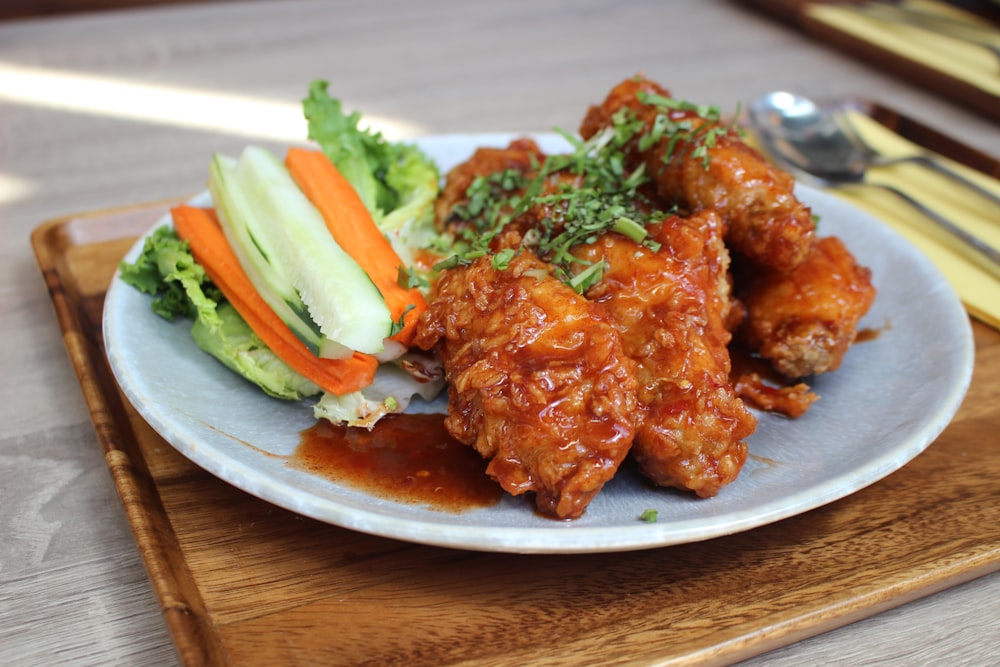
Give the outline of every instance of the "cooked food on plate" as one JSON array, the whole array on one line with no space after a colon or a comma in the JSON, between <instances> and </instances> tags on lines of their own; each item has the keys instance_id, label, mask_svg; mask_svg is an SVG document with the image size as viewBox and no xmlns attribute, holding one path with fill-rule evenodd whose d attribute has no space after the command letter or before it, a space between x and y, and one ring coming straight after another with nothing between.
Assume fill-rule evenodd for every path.
<instances>
[{"instance_id":1,"label":"cooked food on plate","mask_svg":"<svg viewBox=\"0 0 1000 667\"><path fill-rule=\"evenodd\" d=\"M746 318L741 332L749 346L770 363L777 372L788 378L799 378L837 370L855 339L858 323L876 298L870 270L858 263L840 238L824 237L814 241L802 262L789 272L780 272L768 267L748 266L737 269L740 298L746 306Z\"/></svg>"},{"instance_id":2,"label":"cooked food on plate","mask_svg":"<svg viewBox=\"0 0 1000 667\"><path fill-rule=\"evenodd\" d=\"M716 210L726 222L726 239L732 248L758 262L785 272L800 263L808 252L815 226L810 209L795 197L793 178L767 161L743 141L736 126L723 124L716 109L674 100L666 89L644 77L633 77L617 85L602 103L588 111L580 129L582 136L588 137L616 123L623 113L643 126L625 148L630 167L644 165L659 195L691 212L707 209Z\"/></svg>"},{"instance_id":3,"label":"cooked food on plate","mask_svg":"<svg viewBox=\"0 0 1000 667\"><path fill-rule=\"evenodd\" d=\"M190 316L197 345L278 399L310 400L316 417L358 428L377 428L381 419L401 419L413 400L431 400L446 391L448 433L488 460L487 473L512 495L530 494L539 512L558 519L578 518L629 457L651 483L710 498L736 479L748 456L747 440L757 426L754 408L800 417L818 397L807 386L808 377L838 369L876 295L868 268L860 266L840 238L818 235L812 211L794 195L794 181L743 141L738 128L715 109L678 100L657 83L638 75L625 80L584 113L578 135L566 132L567 150L547 153L529 136L502 146L482 146L445 174L415 146L392 142L360 126L360 115L344 113L323 82L314 82L303 106L317 150L290 149L285 161L252 146L238 158L215 156L211 172L212 209L176 208L173 229L156 230L138 261L122 266L122 278L154 295L154 309L167 317ZM734 363L734 350L770 367L765 375Z\"/></svg>"},{"instance_id":4,"label":"cooked food on plate","mask_svg":"<svg viewBox=\"0 0 1000 667\"><path fill-rule=\"evenodd\" d=\"M618 234L604 234L594 242L582 245L574 255L592 263L605 262L606 268L601 280L588 289L585 296L607 307L616 323L628 354L636 361L641 409L637 414L638 430L631 450L643 473L656 484L689 490L706 497L715 495L722 486L734 480L748 457L745 439L754 431L757 422L729 381L731 365L727 346L732 336L725 326L731 304L727 271L729 259L722 237L722 222L714 211L704 210L687 217L672 215L647 227L658 248L654 251Z\"/></svg>"},{"instance_id":5,"label":"cooked food on plate","mask_svg":"<svg viewBox=\"0 0 1000 667\"><path fill-rule=\"evenodd\" d=\"M439 352L448 379L449 412L445 424L452 436L473 447L490 461L487 472L510 494L533 492L538 510L562 518L575 518L619 468L635 438L638 382L634 361L626 354L621 337L606 308L584 297L554 275L553 268L529 250L516 254L504 268L498 270L489 256L445 272L437 282L430 307L421 320L416 344Z\"/></svg>"}]
</instances>

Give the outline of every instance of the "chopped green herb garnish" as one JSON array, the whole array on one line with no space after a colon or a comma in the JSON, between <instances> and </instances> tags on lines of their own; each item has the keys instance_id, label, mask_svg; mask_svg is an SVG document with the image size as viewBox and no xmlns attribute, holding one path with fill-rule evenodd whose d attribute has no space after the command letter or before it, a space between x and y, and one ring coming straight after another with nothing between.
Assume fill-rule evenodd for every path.
<instances>
[{"instance_id":1,"label":"chopped green herb garnish","mask_svg":"<svg viewBox=\"0 0 1000 667\"><path fill-rule=\"evenodd\" d=\"M658 511L654 509L645 509L642 513L639 518L643 521L649 523L653 523L657 522L658 518Z\"/></svg>"},{"instance_id":2,"label":"chopped green herb garnish","mask_svg":"<svg viewBox=\"0 0 1000 667\"><path fill-rule=\"evenodd\" d=\"M413 267L408 268L400 266L398 270L397 280L397 284L404 289L421 288L426 288L430 286L429 280L423 276Z\"/></svg>"},{"instance_id":3,"label":"chopped green herb garnish","mask_svg":"<svg viewBox=\"0 0 1000 667\"><path fill-rule=\"evenodd\" d=\"M499 270L505 270L509 265L510 261L516 253L515 249L507 248L497 253L492 256L492 263L494 267Z\"/></svg>"},{"instance_id":4,"label":"chopped green herb garnish","mask_svg":"<svg viewBox=\"0 0 1000 667\"><path fill-rule=\"evenodd\" d=\"M406 315L416 307L412 304L408 304L398 319L398 320L392 322L390 329L390 336L396 335L404 329Z\"/></svg>"},{"instance_id":5,"label":"chopped green herb garnish","mask_svg":"<svg viewBox=\"0 0 1000 667\"><path fill-rule=\"evenodd\" d=\"M604 270L604 262L579 268L586 263L572 255L573 246L596 241L605 232L614 231L656 250L657 245L648 238L646 224L666 217L639 189L650 181L644 167L630 170L626 167L625 148L644 127L627 113L616 114L613 124L586 141L562 132L573 148L569 153L548 156L543 164L534 164L528 173L506 170L475 179L466 191L466 201L453 209L452 218L466 223L460 230L450 257L434 266L438 271L470 263L479 257L492 253L493 265L499 269L506 267L515 251L490 252L491 243L506 225L531 211L543 212L545 217L525 232L522 244L554 264L558 276L581 293L600 280Z\"/></svg>"},{"instance_id":6,"label":"chopped green herb garnish","mask_svg":"<svg viewBox=\"0 0 1000 667\"><path fill-rule=\"evenodd\" d=\"M557 275L581 293L600 280L604 271L604 262L591 265L573 256L572 250L577 244L594 242L604 233L615 231L656 252L661 245L648 237L647 225L677 211L662 212L642 191L651 180L644 163L630 170L626 153L636 147L644 152L663 140L667 142L662 161L669 162L680 145L707 168L710 162L710 150L735 124L723 125L718 107L700 105L640 91L639 101L659 109L650 127L625 106L613 114L611 124L586 141L557 128L573 148L567 153L547 156L543 164L533 164L526 174L513 169L475 178L467 190L465 202L454 207L451 218L462 223L450 251L453 255L433 267L438 271L468 264L481 256L492 255L493 266L501 270L507 266L515 251L490 252L492 243L505 227L530 211L544 216L525 231L521 243L555 266ZM696 113L702 120L691 117L676 118L676 110Z\"/></svg>"},{"instance_id":7,"label":"chopped green herb garnish","mask_svg":"<svg viewBox=\"0 0 1000 667\"><path fill-rule=\"evenodd\" d=\"M639 150L647 150L664 137L669 137L668 144L663 156L663 161L668 162L674 157L678 143L683 141L692 157L701 159L703 168L707 169L710 163L709 149L715 146L719 138L726 135L735 125L735 119L740 115L735 113L733 123L722 125L720 109L715 106L698 105L657 94L641 91L636 95L641 103L657 107L660 111L655 118L650 131L639 138ZM682 111L693 112L705 120L696 126L689 118L674 120L669 117L669 111Z\"/></svg>"},{"instance_id":8,"label":"chopped green herb garnish","mask_svg":"<svg viewBox=\"0 0 1000 667\"><path fill-rule=\"evenodd\" d=\"M630 238L637 243L641 243L645 240L647 233L645 229L641 224L630 218L623 216L617 219L611 229L614 231Z\"/></svg>"},{"instance_id":9,"label":"chopped green herb garnish","mask_svg":"<svg viewBox=\"0 0 1000 667\"><path fill-rule=\"evenodd\" d=\"M601 280L605 267L605 261L592 264L569 280L569 285L575 289L578 293L584 293L587 289Z\"/></svg>"}]
</instances>

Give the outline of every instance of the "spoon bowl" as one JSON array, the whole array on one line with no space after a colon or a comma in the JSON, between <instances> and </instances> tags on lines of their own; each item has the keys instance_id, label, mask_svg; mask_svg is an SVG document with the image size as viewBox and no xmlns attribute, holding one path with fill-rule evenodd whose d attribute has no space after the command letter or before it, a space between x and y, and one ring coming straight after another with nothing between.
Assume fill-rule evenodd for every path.
<instances>
[{"instance_id":1,"label":"spoon bowl","mask_svg":"<svg viewBox=\"0 0 1000 667\"><path fill-rule=\"evenodd\" d=\"M859 183L863 181L868 167L864 152L838 122L839 118L805 97L781 91L768 94L754 101L749 108L751 124L758 133L767 150L779 161L826 186L843 183Z\"/></svg>"}]
</instances>

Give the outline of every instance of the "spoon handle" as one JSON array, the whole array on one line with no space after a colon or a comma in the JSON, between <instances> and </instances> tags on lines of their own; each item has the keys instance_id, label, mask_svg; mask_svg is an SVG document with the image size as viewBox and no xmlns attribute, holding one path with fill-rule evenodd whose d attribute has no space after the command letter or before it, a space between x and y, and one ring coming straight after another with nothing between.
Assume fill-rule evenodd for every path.
<instances>
[{"instance_id":1,"label":"spoon handle","mask_svg":"<svg viewBox=\"0 0 1000 667\"><path fill-rule=\"evenodd\" d=\"M1000 270L1000 252L984 241L954 223L936 211L928 207L905 192L893 186L881 183L867 183L891 192L907 202L945 230L963 242L977 253L984 260L989 263L990 267L994 273Z\"/></svg>"},{"instance_id":2,"label":"spoon handle","mask_svg":"<svg viewBox=\"0 0 1000 667\"><path fill-rule=\"evenodd\" d=\"M969 188L980 196L990 201L994 204L1000 206L1000 196L993 192L983 187L942 163L926 155L913 155L900 159L909 162L913 162L934 170Z\"/></svg>"}]
</instances>

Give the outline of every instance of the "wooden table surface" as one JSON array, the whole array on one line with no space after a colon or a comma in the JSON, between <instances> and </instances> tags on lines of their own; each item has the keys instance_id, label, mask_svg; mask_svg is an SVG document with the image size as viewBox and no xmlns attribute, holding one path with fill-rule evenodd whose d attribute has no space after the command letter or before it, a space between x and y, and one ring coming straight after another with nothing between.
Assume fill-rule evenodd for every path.
<instances>
[{"instance_id":1,"label":"wooden table surface","mask_svg":"<svg viewBox=\"0 0 1000 667\"><path fill-rule=\"evenodd\" d=\"M818 96L867 95L996 156L1000 154L1000 130L995 124L868 65L823 47L734 3L700 0L500 2L332 2L302 1L213 3L0 23L0 286L0 346L4 379L0 396L0 664L177 664L175 652L108 471L28 240L31 230L47 219L80 212L180 197L202 189L212 151L236 152L250 142L278 148L304 138L298 103L312 78L328 78L333 93L379 122L394 136L502 130L547 130L554 126L575 127L584 109L621 78L640 71L670 87L677 96L730 109L768 90L783 88ZM995 664L1000 653L1000 575L992 574L751 659L744 664Z\"/></svg>"}]
</instances>

